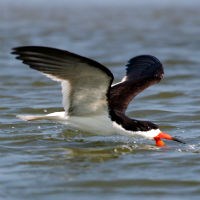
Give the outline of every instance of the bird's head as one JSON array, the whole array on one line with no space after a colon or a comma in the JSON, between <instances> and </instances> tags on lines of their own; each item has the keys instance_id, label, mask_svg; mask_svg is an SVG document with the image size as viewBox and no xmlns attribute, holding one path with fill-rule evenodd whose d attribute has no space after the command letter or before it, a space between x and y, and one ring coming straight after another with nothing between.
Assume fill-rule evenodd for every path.
<instances>
[{"instance_id":1,"label":"bird's head","mask_svg":"<svg viewBox=\"0 0 200 200\"><path fill-rule=\"evenodd\" d=\"M140 129L140 134L145 137L149 139L151 139L155 140L156 144L156 146L161 147L165 146L165 144L163 140L170 140L185 144L185 142L175 137L174 137L167 133L163 132L159 129L158 125L155 124L149 121L137 121L137 126L139 126L141 130Z\"/></svg>"}]
</instances>

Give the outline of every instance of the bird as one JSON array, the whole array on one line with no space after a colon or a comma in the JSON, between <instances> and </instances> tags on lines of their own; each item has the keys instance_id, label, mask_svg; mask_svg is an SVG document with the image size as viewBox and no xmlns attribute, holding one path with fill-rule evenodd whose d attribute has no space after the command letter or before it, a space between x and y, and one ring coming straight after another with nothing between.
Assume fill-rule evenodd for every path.
<instances>
[{"instance_id":1,"label":"bird","mask_svg":"<svg viewBox=\"0 0 200 200\"><path fill-rule=\"evenodd\" d=\"M126 115L127 108L129 104L137 95L150 86L159 82L163 79L164 72L162 63L155 57L151 55L141 55L131 58L126 65L126 74L120 82L113 84L114 77L111 71L106 67L100 63L94 60L68 51L50 47L40 46L22 46L13 48L11 53L15 55L16 59L20 60L31 68L40 72L53 80L61 83L62 93L62 103L65 111L51 113L44 115L19 115L20 118L27 121L38 120L53 120L67 125L68 128L84 131L97 134L106 135L120 134L135 137L137 136L149 139L155 141L155 145L159 147L167 146L163 140L171 140L181 143L185 143L185 142L165 132L162 132L157 124L148 121L133 119Z\"/></svg>"}]
</instances>

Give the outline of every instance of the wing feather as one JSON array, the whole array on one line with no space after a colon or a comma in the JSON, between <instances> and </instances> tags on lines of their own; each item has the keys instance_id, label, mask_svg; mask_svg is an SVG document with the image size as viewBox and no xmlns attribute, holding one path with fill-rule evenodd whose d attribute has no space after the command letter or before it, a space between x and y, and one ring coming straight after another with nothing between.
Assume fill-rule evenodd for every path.
<instances>
[{"instance_id":1,"label":"wing feather","mask_svg":"<svg viewBox=\"0 0 200 200\"><path fill-rule=\"evenodd\" d=\"M111 110L116 111L120 113L124 113L126 110L128 105L133 98L142 91L151 85L152 85L160 81L163 77L164 71L161 63L156 57L148 55L142 55L133 58L129 60L128 65L127 63L126 75L122 80L121 82L112 86L110 92L110 99L109 103L111 108Z\"/></svg>"},{"instance_id":2,"label":"wing feather","mask_svg":"<svg viewBox=\"0 0 200 200\"><path fill-rule=\"evenodd\" d=\"M15 58L22 60L24 64L28 65L32 68L41 72L54 80L61 82L63 97L63 105L67 114L78 116L77 115L93 114L94 115L108 110L108 94L111 84L113 80L113 76L109 69L108 69L99 63L95 61L85 57L66 51L53 48L37 46L26 46L14 48L12 53L19 55Z\"/></svg>"}]
</instances>

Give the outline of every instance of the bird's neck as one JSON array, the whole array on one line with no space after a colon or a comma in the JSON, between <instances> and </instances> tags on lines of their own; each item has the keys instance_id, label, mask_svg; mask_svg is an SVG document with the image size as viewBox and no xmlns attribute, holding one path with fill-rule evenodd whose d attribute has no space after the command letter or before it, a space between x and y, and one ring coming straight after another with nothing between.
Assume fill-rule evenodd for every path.
<instances>
[{"instance_id":1,"label":"bird's neck","mask_svg":"<svg viewBox=\"0 0 200 200\"><path fill-rule=\"evenodd\" d=\"M123 113L116 110L110 110L109 113L112 121L123 127L126 130L135 132L140 131L150 131L152 129L158 129L158 126L150 122L146 121L139 120L133 119L132 119L128 117Z\"/></svg>"}]
</instances>

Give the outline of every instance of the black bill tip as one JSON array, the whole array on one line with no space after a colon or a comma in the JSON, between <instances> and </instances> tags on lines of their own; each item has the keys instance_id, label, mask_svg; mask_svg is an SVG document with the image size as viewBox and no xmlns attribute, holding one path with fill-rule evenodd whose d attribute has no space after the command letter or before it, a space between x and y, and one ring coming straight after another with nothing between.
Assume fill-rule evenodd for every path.
<instances>
[{"instance_id":1,"label":"black bill tip","mask_svg":"<svg viewBox=\"0 0 200 200\"><path fill-rule=\"evenodd\" d=\"M172 140L183 144L186 144L186 142L175 137L173 137Z\"/></svg>"}]
</instances>

